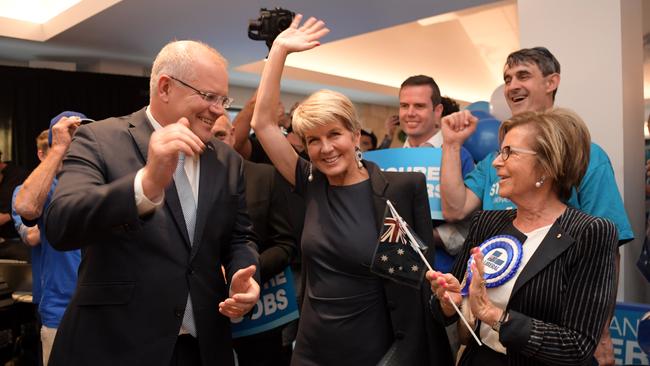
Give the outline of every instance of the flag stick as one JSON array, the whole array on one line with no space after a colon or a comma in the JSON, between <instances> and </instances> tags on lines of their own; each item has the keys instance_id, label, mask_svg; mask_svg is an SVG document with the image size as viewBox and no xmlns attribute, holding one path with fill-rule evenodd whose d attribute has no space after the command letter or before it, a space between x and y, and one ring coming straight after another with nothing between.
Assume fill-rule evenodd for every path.
<instances>
[{"instance_id":1,"label":"flag stick","mask_svg":"<svg viewBox=\"0 0 650 366\"><path fill-rule=\"evenodd\" d=\"M430 264L426 258L423 254L417 242L410 231L411 230L403 230L409 238L410 245L419 255L429 270L433 272L434 271ZM480 347L482 344L481 342L465 318L460 311L460 310L450 297L448 296L449 303L451 304L463 322ZM399 222L401 228L407 228L406 224L402 218L397 212L389 199L386 202L394 217L396 217Z\"/></svg>"},{"instance_id":2,"label":"flag stick","mask_svg":"<svg viewBox=\"0 0 650 366\"><path fill-rule=\"evenodd\" d=\"M475 333L471 328L464 316L461 314L460 310L450 297L448 296L449 303L450 303L458 314L460 318L463 322L474 338L480 347L481 346L483 345Z\"/></svg>"}]
</instances>

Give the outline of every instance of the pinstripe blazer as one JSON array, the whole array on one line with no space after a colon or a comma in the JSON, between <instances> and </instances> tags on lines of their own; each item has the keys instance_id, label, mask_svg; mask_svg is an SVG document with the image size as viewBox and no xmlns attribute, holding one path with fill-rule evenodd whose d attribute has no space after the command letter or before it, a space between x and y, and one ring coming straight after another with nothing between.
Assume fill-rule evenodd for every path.
<instances>
[{"instance_id":1,"label":"pinstripe blazer","mask_svg":"<svg viewBox=\"0 0 650 366\"><path fill-rule=\"evenodd\" d=\"M507 349L507 365L581 365L591 360L613 300L615 277L614 257L617 246L617 233L614 224L603 218L594 217L569 207L554 223L536 251L522 270L514 285L507 307L510 319L501 325L499 340ZM501 211L481 211L472 216L470 229L463 251L456 260L453 273L457 278L462 279L465 273L470 250L492 236L500 234L509 234L525 240L525 236L512 225L517 210ZM461 365L479 364L486 366L485 357L478 356L479 347L472 340L459 361Z\"/></svg>"}]
</instances>

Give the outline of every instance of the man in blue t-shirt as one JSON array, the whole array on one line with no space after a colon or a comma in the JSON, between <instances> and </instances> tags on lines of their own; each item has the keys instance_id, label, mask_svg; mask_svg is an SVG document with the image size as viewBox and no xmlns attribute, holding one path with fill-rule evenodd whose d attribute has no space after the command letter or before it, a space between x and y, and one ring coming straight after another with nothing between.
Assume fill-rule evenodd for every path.
<instances>
[{"instance_id":1,"label":"man in blue t-shirt","mask_svg":"<svg viewBox=\"0 0 650 366\"><path fill-rule=\"evenodd\" d=\"M495 157L494 152L477 164L476 168L463 180L461 169L459 150L463 143L476 129L477 119L465 110L447 117L442 121L443 145L441 177L441 203L444 218L451 221L464 219L473 212L480 209L491 209L495 210L515 208L514 204L498 195L498 178L492 163ZM543 46L515 51L509 55L504 66L504 95L513 115L527 111L543 111L553 107L556 92L560 82L560 65L556 58ZM591 143L590 161L585 175L576 193L575 189L567 204L594 216L604 217L615 223L618 231L620 245L632 240L634 236L614 177L614 172L607 154L597 144ZM600 364L614 364L613 347L609 333L608 321L595 354Z\"/></svg>"},{"instance_id":2,"label":"man in blue t-shirt","mask_svg":"<svg viewBox=\"0 0 650 366\"><path fill-rule=\"evenodd\" d=\"M58 326L75 289L77 280L77 272L80 262L80 250L61 252L57 251L50 245L45 236L44 221L44 215L54 193L57 184L56 175L60 168L64 156L72 140L72 136L81 122L87 118L82 114L74 112L64 112L52 119L48 135L41 134L37 140L38 155L41 162L16 191L13 208L17 214L21 216L22 222L29 227L37 226L40 233L40 264L34 263L38 270L34 272L33 280L35 289L40 288L40 294L33 290L34 302L38 304L38 310L41 322L41 337L43 360L43 365L47 365L50 353ZM44 139L47 143L39 141Z\"/></svg>"}]
</instances>

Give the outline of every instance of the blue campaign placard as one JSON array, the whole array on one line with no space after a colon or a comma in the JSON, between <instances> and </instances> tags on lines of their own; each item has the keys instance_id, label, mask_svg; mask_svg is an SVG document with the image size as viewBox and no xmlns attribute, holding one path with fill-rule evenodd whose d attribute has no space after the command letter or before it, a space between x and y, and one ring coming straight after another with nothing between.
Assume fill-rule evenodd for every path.
<instances>
[{"instance_id":1,"label":"blue campaign placard","mask_svg":"<svg viewBox=\"0 0 650 366\"><path fill-rule=\"evenodd\" d=\"M614 348L615 363L618 365L648 365L649 361L648 357L643 351L639 344L638 331L641 319L645 313L650 312L650 305L644 304L622 303L617 303L610 327L610 332Z\"/></svg>"},{"instance_id":2,"label":"blue campaign placard","mask_svg":"<svg viewBox=\"0 0 650 366\"><path fill-rule=\"evenodd\" d=\"M369 151L364 153L364 159L374 162L384 171L410 172L411 171L420 172L424 174L426 178L427 188L432 219L439 220L443 219L441 210L440 193L440 169L442 153L441 148L425 147L418 148L398 148Z\"/></svg>"},{"instance_id":3,"label":"blue campaign placard","mask_svg":"<svg viewBox=\"0 0 650 366\"><path fill-rule=\"evenodd\" d=\"M231 329L233 338L243 337L259 333L276 328L298 318L299 314L296 298L296 294L292 272L288 266L283 272L278 274L263 284L260 293L260 297L252 312L250 317L231 319Z\"/></svg>"}]
</instances>

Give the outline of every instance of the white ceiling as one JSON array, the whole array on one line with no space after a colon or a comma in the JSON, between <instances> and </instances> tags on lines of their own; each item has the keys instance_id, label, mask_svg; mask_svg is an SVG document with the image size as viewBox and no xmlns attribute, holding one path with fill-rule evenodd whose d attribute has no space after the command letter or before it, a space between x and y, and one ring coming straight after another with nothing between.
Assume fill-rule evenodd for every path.
<instances>
[{"instance_id":1,"label":"white ceiling","mask_svg":"<svg viewBox=\"0 0 650 366\"><path fill-rule=\"evenodd\" d=\"M398 3L391 0L358 1L340 0L321 1L313 0L294 1L282 0L270 5L254 0L225 1L203 0L83 0L80 4L41 27L47 40L41 42L0 36L0 61L19 63L36 60L74 63L78 70L102 70L97 65L115 64L144 76L157 52L167 42L174 39L200 39L216 47L230 60L231 85L256 87L267 48L264 42L250 40L247 36L248 20L258 16L260 7L281 7L325 20L331 31L322 42L322 46L310 51L290 56L282 87L285 92L307 94L321 88L332 88L344 92L355 101L395 105L398 85L408 76L421 73L431 75L439 84L443 94L465 101L487 100L501 81L502 66L507 54L519 47L516 0L404 0ZM18 37L16 23L0 17L0 34ZM430 20L433 24L422 26L416 20L445 14ZM89 16L84 20L79 14L84 12ZM39 28L31 25L31 34Z\"/></svg>"}]
</instances>

